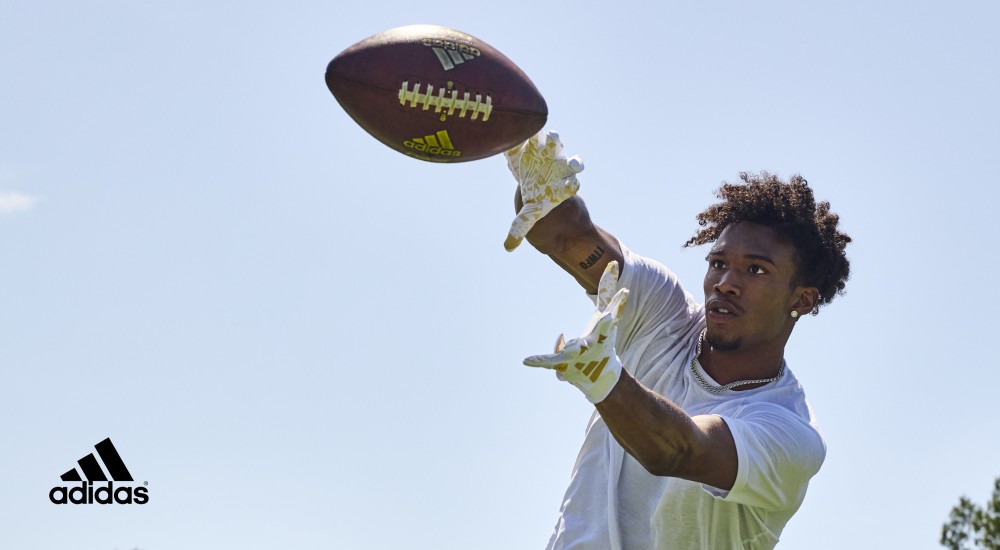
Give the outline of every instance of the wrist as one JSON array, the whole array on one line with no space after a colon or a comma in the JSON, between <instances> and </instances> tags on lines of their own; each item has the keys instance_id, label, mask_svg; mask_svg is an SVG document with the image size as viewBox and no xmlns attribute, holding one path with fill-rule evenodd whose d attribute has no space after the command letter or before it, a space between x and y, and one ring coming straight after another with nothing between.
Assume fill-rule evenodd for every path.
<instances>
[{"instance_id":1,"label":"wrist","mask_svg":"<svg viewBox=\"0 0 1000 550\"><path fill-rule=\"evenodd\" d=\"M578 196L573 196L557 205L549 212L537 221L524 237L536 249L546 255L565 256L577 241L589 234L587 230L593 230L594 227L583 199Z\"/></svg>"}]
</instances>

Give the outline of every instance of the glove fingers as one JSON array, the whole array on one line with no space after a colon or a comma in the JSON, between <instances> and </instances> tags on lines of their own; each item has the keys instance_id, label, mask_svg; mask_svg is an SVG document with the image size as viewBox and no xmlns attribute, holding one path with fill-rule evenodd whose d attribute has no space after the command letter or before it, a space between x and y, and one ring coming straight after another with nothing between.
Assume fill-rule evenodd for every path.
<instances>
[{"instance_id":1,"label":"glove fingers","mask_svg":"<svg viewBox=\"0 0 1000 550\"><path fill-rule=\"evenodd\" d=\"M560 371L564 371L573 357L561 353L559 354L553 354L529 356L523 360L523 364L528 366Z\"/></svg>"},{"instance_id":2,"label":"glove fingers","mask_svg":"<svg viewBox=\"0 0 1000 550\"><path fill-rule=\"evenodd\" d=\"M546 132L545 141L545 145L546 149L545 156L551 159L558 159L563 157L564 148L559 136L558 132L552 131Z\"/></svg>"},{"instance_id":3,"label":"glove fingers","mask_svg":"<svg viewBox=\"0 0 1000 550\"><path fill-rule=\"evenodd\" d=\"M605 310L613 296L619 277L619 266L617 261L612 261L607 264L600 279L598 287L598 306L600 310Z\"/></svg>"},{"instance_id":4,"label":"glove fingers","mask_svg":"<svg viewBox=\"0 0 1000 550\"><path fill-rule=\"evenodd\" d=\"M579 171L570 166L569 160L564 159L556 159L554 160L545 160L539 167L539 173L546 182L551 182L550 185L556 185L568 183L577 181L575 176Z\"/></svg>"},{"instance_id":5,"label":"glove fingers","mask_svg":"<svg viewBox=\"0 0 1000 550\"><path fill-rule=\"evenodd\" d=\"M565 347L566 343L564 336L564 334L560 334L556 342L554 349L554 353L559 353L563 351Z\"/></svg>"},{"instance_id":6,"label":"glove fingers","mask_svg":"<svg viewBox=\"0 0 1000 550\"><path fill-rule=\"evenodd\" d=\"M509 170L516 180L519 176L520 168L520 157L519 148L515 148L505 152L505 156L507 163L508 170Z\"/></svg>"},{"instance_id":7,"label":"glove fingers","mask_svg":"<svg viewBox=\"0 0 1000 550\"><path fill-rule=\"evenodd\" d=\"M527 144L527 142L522 142L518 144L505 151L504 154L508 162L509 163L518 160L522 151Z\"/></svg>"},{"instance_id":8,"label":"glove fingers","mask_svg":"<svg viewBox=\"0 0 1000 550\"><path fill-rule=\"evenodd\" d=\"M553 194L555 199L559 202L561 202L574 195L578 192L580 185L575 176L568 176L557 183Z\"/></svg>"},{"instance_id":9,"label":"glove fingers","mask_svg":"<svg viewBox=\"0 0 1000 550\"><path fill-rule=\"evenodd\" d=\"M604 344L608 338L616 328L618 319L609 314L602 317L598 322L592 334L595 334L594 340L594 344Z\"/></svg>"},{"instance_id":10,"label":"glove fingers","mask_svg":"<svg viewBox=\"0 0 1000 550\"><path fill-rule=\"evenodd\" d=\"M539 150L544 142L544 131L539 132L520 143L512 147L504 152L509 168L516 178L519 176L519 170L522 158L529 149Z\"/></svg>"},{"instance_id":11,"label":"glove fingers","mask_svg":"<svg viewBox=\"0 0 1000 550\"><path fill-rule=\"evenodd\" d=\"M603 340L597 338L599 334L607 335L608 331L607 326L610 320L611 324L617 322L609 312L598 311L593 314L588 323L584 328L579 339L592 343L603 343Z\"/></svg>"},{"instance_id":12,"label":"glove fingers","mask_svg":"<svg viewBox=\"0 0 1000 550\"><path fill-rule=\"evenodd\" d=\"M511 252L517 248L521 243L523 241L523 237L516 237L509 234L504 242L504 247L507 252Z\"/></svg>"},{"instance_id":13,"label":"glove fingers","mask_svg":"<svg viewBox=\"0 0 1000 550\"><path fill-rule=\"evenodd\" d=\"M574 174L582 172L584 169L584 161L579 155L575 155L567 159L567 165Z\"/></svg>"},{"instance_id":14,"label":"glove fingers","mask_svg":"<svg viewBox=\"0 0 1000 550\"><path fill-rule=\"evenodd\" d=\"M527 156L534 157L543 153L546 149L546 136L544 131L540 130L539 132L527 139L524 143L521 151L522 153L522 157Z\"/></svg>"},{"instance_id":15,"label":"glove fingers","mask_svg":"<svg viewBox=\"0 0 1000 550\"><path fill-rule=\"evenodd\" d=\"M620 319L629 295L629 290L626 288L621 288L615 295L608 304L606 311L613 317L616 323Z\"/></svg>"},{"instance_id":16,"label":"glove fingers","mask_svg":"<svg viewBox=\"0 0 1000 550\"><path fill-rule=\"evenodd\" d=\"M566 343L564 348L557 353L529 356L523 360L523 364L527 366L538 367L559 370L565 370L566 365L572 360L579 356L581 347L586 342L581 339L575 338Z\"/></svg>"},{"instance_id":17,"label":"glove fingers","mask_svg":"<svg viewBox=\"0 0 1000 550\"><path fill-rule=\"evenodd\" d=\"M551 369L554 369L556 364L560 364L560 361L553 359L559 354L549 354L545 355L538 355L526 357L522 362L527 366ZM569 363L566 361L562 361L562 363Z\"/></svg>"}]
</instances>

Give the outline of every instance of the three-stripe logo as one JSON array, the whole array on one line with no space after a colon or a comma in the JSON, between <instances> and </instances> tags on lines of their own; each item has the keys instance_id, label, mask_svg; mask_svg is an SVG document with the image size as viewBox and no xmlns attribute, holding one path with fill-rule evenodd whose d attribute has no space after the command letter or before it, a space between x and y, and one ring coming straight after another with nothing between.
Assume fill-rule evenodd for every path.
<instances>
[{"instance_id":1,"label":"three-stripe logo","mask_svg":"<svg viewBox=\"0 0 1000 550\"><path fill-rule=\"evenodd\" d=\"M431 47L445 71L452 70L455 66L470 60L476 59L477 58L469 53L438 47Z\"/></svg>"},{"instance_id":2,"label":"three-stripe logo","mask_svg":"<svg viewBox=\"0 0 1000 550\"><path fill-rule=\"evenodd\" d=\"M92 452L76 461L87 480L82 479L78 468L72 468L59 477L63 482L82 482L80 486L71 488L60 486L53 487L49 494L50 500L56 504L109 504L113 503L124 504L145 504L148 500L148 487L114 486L113 482L132 482L133 478L110 438L106 438L94 446L107 472L108 476ZM105 485L95 487L95 482L109 482Z\"/></svg>"},{"instance_id":3,"label":"three-stripe logo","mask_svg":"<svg viewBox=\"0 0 1000 550\"><path fill-rule=\"evenodd\" d=\"M459 42L441 39L425 38L420 41L426 46L430 47L445 71L453 70L456 66L475 59L482 55L482 51L473 46Z\"/></svg>"},{"instance_id":4,"label":"three-stripe logo","mask_svg":"<svg viewBox=\"0 0 1000 550\"><path fill-rule=\"evenodd\" d=\"M609 360L609 356L605 356L600 362L596 361L591 361L587 363L578 362L573 365L575 369L581 371L583 375L588 377L591 382L596 382L602 373ZM569 363L560 363L555 365L554 364L554 369L560 372L565 372L569 367Z\"/></svg>"},{"instance_id":5,"label":"three-stripe logo","mask_svg":"<svg viewBox=\"0 0 1000 550\"><path fill-rule=\"evenodd\" d=\"M110 439L108 437L94 446L114 481L134 481L131 475ZM92 453L78 460L79 465L88 481L109 481ZM80 473L74 468L59 476L62 481L82 481Z\"/></svg>"}]
</instances>

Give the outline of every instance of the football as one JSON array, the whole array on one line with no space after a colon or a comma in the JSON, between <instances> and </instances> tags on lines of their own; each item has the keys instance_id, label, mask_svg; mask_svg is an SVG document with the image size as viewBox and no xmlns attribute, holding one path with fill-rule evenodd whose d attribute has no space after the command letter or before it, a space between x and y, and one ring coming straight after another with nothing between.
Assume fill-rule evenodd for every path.
<instances>
[{"instance_id":1,"label":"football","mask_svg":"<svg viewBox=\"0 0 1000 550\"><path fill-rule=\"evenodd\" d=\"M433 162L460 162L481 159L501 152L525 140L543 127L548 115L546 102L535 86L519 67L497 50L471 35L436 25L412 25L391 29L362 40L339 54L327 65L326 85L342 107L358 125L390 148L417 159Z\"/></svg>"}]
</instances>

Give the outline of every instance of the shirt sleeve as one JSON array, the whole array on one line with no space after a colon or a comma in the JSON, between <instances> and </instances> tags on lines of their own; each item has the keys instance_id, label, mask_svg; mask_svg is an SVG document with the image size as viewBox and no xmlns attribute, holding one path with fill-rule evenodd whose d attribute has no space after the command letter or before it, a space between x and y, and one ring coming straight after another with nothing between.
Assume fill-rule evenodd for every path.
<instances>
[{"instance_id":1,"label":"shirt sleeve","mask_svg":"<svg viewBox=\"0 0 1000 550\"><path fill-rule=\"evenodd\" d=\"M826 446L818 431L805 419L784 407L771 403L754 403L731 415L722 415L732 434L736 445L738 458L738 473L732 489L726 491L703 485L708 492L727 501L772 510L797 510L804 498L809 480L818 472L825 458Z\"/></svg>"},{"instance_id":2,"label":"shirt sleeve","mask_svg":"<svg viewBox=\"0 0 1000 550\"><path fill-rule=\"evenodd\" d=\"M633 342L643 339L653 331L672 340L679 339L697 323L702 308L681 285L675 274L662 264L634 253L622 244L621 248L624 258L624 263L617 288L627 287L630 292L619 326L619 349L627 348Z\"/></svg>"}]
</instances>

